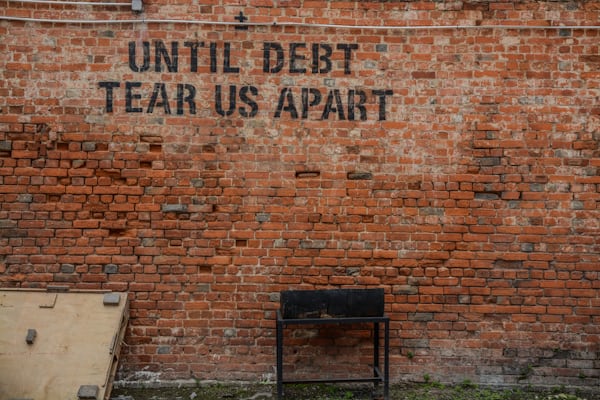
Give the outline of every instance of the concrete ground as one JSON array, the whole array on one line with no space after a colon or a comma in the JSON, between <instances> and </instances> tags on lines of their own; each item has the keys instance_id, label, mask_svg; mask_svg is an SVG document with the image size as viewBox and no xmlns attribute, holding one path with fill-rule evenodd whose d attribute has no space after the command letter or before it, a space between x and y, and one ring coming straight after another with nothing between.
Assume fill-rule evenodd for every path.
<instances>
[{"instance_id":1,"label":"concrete ground","mask_svg":"<svg viewBox=\"0 0 600 400\"><path fill-rule=\"evenodd\" d=\"M560 387L541 389L532 388L526 384L518 387L501 389L482 388L467 382L453 386L448 386L435 383L393 385L390 389L390 400L600 400L600 390ZM114 388L111 395L111 400L225 400L229 399L242 400L264 400L277 399L276 387L272 384L247 384L231 383L225 384L214 383L198 385L194 387L162 388ZM300 384L296 385L285 386L285 400L366 400L383 399L381 388L375 391L371 385L358 385L352 386L319 384L315 385Z\"/></svg>"}]
</instances>

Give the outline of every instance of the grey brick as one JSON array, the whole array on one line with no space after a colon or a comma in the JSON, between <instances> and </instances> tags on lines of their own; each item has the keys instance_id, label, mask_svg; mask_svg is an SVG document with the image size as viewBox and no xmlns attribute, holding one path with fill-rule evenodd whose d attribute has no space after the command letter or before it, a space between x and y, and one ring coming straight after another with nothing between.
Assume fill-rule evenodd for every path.
<instances>
[{"instance_id":1,"label":"grey brick","mask_svg":"<svg viewBox=\"0 0 600 400\"><path fill-rule=\"evenodd\" d=\"M373 178L372 173L368 172L349 172L346 177L350 180L370 180Z\"/></svg>"},{"instance_id":2,"label":"grey brick","mask_svg":"<svg viewBox=\"0 0 600 400\"><path fill-rule=\"evenodd\" d=\"M118 293L106 293L103 299L103 303L105 306L109 305L114 306L118 305L120 301L120 294Z\"/></svg>"},{"instance_id":3,"label":"grey brick","mask_svg":"<svg viewBox=\"0 0 600 400\"><path fill-rule=\"evenodd\" d=\"M37 331L34 329L28 329L27 332L26 339L26 343L30 345L33 344L37 335Z\"/></svg>"},{"instance_id":4,"label":"grey brick","mask_svg":"<svg viewBox=\"0 0 600 400\"><path fill-rule=\"evenodd\" d=\"M256 216L256 221L259 222L268 222L270 219L270 214L268 213L258 213Z\"/></svg>"},{"instance_id":5,"label":"grey brick","mask_svg":"<svg viewBox=\"0 0 600 400\"><path fill-rule=\"evenodd\" d=\"M96 385L81 385L77 393L78 399L97 399L97 397L99 393L99 387Z\"/></svg>"},{"instance_id":6,"label":"grey brick","mask_svg":"<svg viewBox=\"0 0 600 400\"><path fill-rule=\"evenodd\" d=\"M187 205L185 204L164 204L162 207L162 211L165 212L171 212L180 213L187 212Z\"/></svg>"},{"instance_id":7,"label":"grey brick","mask_svg":"<svg viewBox=\"0 0 600 400\"><path fill-rule=\"evenodd\" d=\"M0 151L11 151L12 149L12 141L11 141L4 140L0 141Z\"/></svg>"},{"instance_id":8,"label":"grey brick","mask_svg":"<svg viewBox=\"0 0 600 400\"><path fill-rule=\"evenodd\" d=\"M85 151L95 151L96 149L96 143L94 142L84 142L82 145L82 150Z\"/></svg>"},{"instance_id":9,"label":"grey brick","mask_svg":"<svg viewBox=\"0 0 600 400\"><path fill-rule=\"evenodd\" d=\"M65 273L69 274L74 272L75 271L75 267L73 264L69 264L65 263L66 264L61 264L60 271L61 273Z\"/></svg>"},{"instance_id":10,"label":"grey brick","mask_svg":"<svg viewBox=\"0 0 600 400\"><path fill-rule=\"evenodd\" d=\"M109 263L111 264L106 264L104 267L104 273L109 274L113 274L118 273L118 266L115 264Z\"/></svg>"}]
</instances>

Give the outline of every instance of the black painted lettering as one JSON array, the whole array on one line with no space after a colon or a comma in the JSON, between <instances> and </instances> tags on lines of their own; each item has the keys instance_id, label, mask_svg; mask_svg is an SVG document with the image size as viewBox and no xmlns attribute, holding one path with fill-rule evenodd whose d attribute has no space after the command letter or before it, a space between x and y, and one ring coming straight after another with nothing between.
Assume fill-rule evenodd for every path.
<instances>
[{"instance_id":1,"label":"black painted lettering","mask_svg":"<svg viewBox=\"0 0 600 400\"><path fill-rule=\"evenodd\" d=\"M283 68L284 62L284 54L283 47L279 43L269 42L265 42L263 49L263 72L268 73L276 73L280 72ZM275 66L271 67L271 51L275 51L276 55L276 59Z\"/></svg>"},{"instance_id":2,"label":"black painted lettering","mask_svg":"<svg viewBox=\"0 0 600 400\"><path fill-rule=\"evenodd\" d=\"M346 74L350 74L351 70L350 66L351 66L352 51L358 49L358 44L338 44L337 47L338 50L343 50L344 52L344 73Z\"/></svg>"},{"instance_id":3,"label":"black painted lettering","mask_svg":"<svg viewBox=\"0 0 600 400\"><path fill-rule=\"evenodd\" d=\"M196 106L195 101L196 89L194 85L188 84L177 84L177 115L184 115L184 103L188 104L190 114L196 114ZM183 94L187 91L187 95Z\"/></svg>"},{"instance_id":4,"label":"black painted lettering","mask_svg":"<svg viewBox=\"0 0 600 400\"><path fill-rule=\"evenodd\" d=\"M223 72L228 73L232 73L236 74L236 73L240 72L240 67L232 67L231 64L231 43L225 43L225 49L223 55Z\"/></svg>"},{"instance_id":5,"label":"black painted lettering","mask_svg":"<svg viewBox=\"0 0 600 400\"><path fill-rule=\"evenodd\" d=\"M169 55L168 51L165 45L162 41L155 41L155 72L162 72L162 59L164 59L168 72L173 73L178 72L178 42L175 41L171 42L171 55Z\"/></svg>"},{"instance_id":6,"label":"black painted lettering","mask_svg":"<svg viewBox=\"0 0 600 400\"><path fill-rule=\"evenodd\" d=\"M297 66L297 61L303 61L307 58L301 54L297 54L298 49L306 49L306 43L290 43L290 53L289 58L290 56L289 64L290 62L289 71L291 73L306 73L306 68L301 66Z\"/></svg>"},{"instance_id":7,"label":"black painted lettering","mask_svg":"<svg viewBox=\"0 0 600 400\"><path fill-rule=\"evenodd\" d=\"M338 89L334 89L329 91L325 106L321 118L323 120L328 119L330 112L337 112L339 120L345 120L343 105L341 99L340 93ZM334 100L336 104L334 106Z\"/></svg>"},{"instance_id":8,"label":"black painted lettering","mask_svg":"<svg viewBox=\"0 0 600 400\"><path fill-rule=\"evenodd\" d=\"M367 121L367 111L364 105L367 98L366 93L362 90L349 90L348 95L348 120L355 120L355 109L358 109L360 114L360 121ZM358 102L355 101L355 96L359 96Z\"/></svg>"},{"instance_id":9,"label":"black painted lettering","mask_svg":"<svg viewBox=\"0 0 600 400\"><path fill-rule=\"evenodd\" d=\"M253 86L245 86L240 89L240 93L239 93L241 101L246 104L250 107L250 111L247 111L245 107L239 107L239 113L244 117L254 117L258 112L258 105L254 99L249 97L249 91L252 96L258 96L258 89Z\"/></svg>"},{"instance_id":10,"label":"black painted lettering","mask_svg":"<svg viewBox=\"0 0 600 400\"><path fill-rule=\"evenodd\" d=\"M109 113L113 112L113 88L117 88L121 87L119 82L111 81L106 81L104 82L99 82L99 87L102 88L106 89L106 95L105 97L106 101L105 106L105 110L108 114Z\"/></svg>"},{"instance_id":11,"label":"black painted lettering","mask_svg":"<svg viewBox=\"0 0 600 400\"><path fill-rule=\"evenodd\" d=\"M229 43L225 43L224 46L224 55L223 72L226 73L239 73L241 68L233 66L232 68L231 63L231 44Z\"/></svg>"},{"instance_id":12,"label":"black painted lettering","mask_svg":"<svg viewBox=\"0 0 600 400\"><path fill-rule=\"evenodd\" d=\"M194 42L187 41L185 43L184 41L184 46L190 48L190 71L193 72L197 72L198 66L198 48L200 47L204 47L204 42L192 41Z\"/></svg>"},{"instance_id":13,"label":"black painted lettering","mask_svg":"<svg viewBox=\"0 0 600 400\"><path fill-rule=\"evenodd\" d=\"M141 99L141 95L138 93L133 93L133 88L138 88L142 86L142 82L126 82L125 88L126 112L131 113L139 113L143 111L141 107L133 107L133 101Z\"/></svg>"},{"instance_id":14,"label":"black painted lettering","mask_svg":"<svg viewBox=\"0 0 600 400\"><path fill-rule=\"evenodd\" d=\"M302 119L308 119L308 114L309 108L316 106L320 104L322 96L319 90L315 88L302 88L301 96L302 100ZM310 99L310 95L312 95L312 99Z\"/></svg>"},{"instance_id":15,"label":"black painted lettering","mask_svg":"<svg viewBox=\"0 0 600 400\"><path fill-rule=\"evenodd\" d=\"M217 71L217 64L218 66L217 59L217 43L213 42L211 42L209 47L210 59L210 72L212 73L216 73Z\"/></svg>"},{"instance_id":16,"label":"black painted lettering","mask_svg":"<svg viewBox=\"0 0 600 400\"><path fill-rule=\"evenodd\" d=\"M318 73L323 74L331 72L332 68L331 56L332 54L332 47L327 44L312 44L312 73L316 74ZM320 49L324 49L324 54L320 54ZM324 64L323 68L320 64Z\"/></svg>"},{"instance_id":17,"label":"black painted lettering","mask_svg":"<svg viewBox=\"0 0 600 400\"><path fill-rule=\"evenodd\" d=\"M162 105L165 114L171 114L171 112L167 94L166 87L164 83L155 83L154 87L147 110L147 113L152 113L155 106L161 107ZM157 100L160 94L160 101Z\"/></svg>"},{"instance_id":18,"label":"black painted lettering","mask_svg":"<svg viewBox=\"0 0 600 400\"><path fill-rule=\"evenodd\" d=\"M235 110L236 102L236 97L237 89L235 85L229 85L229 107L227 111L224 110L222 106L222 89L221 85L216 85L215 90L215 109L218 114L222 116L228 116L232 115Z\"/></svg>"},{"instance_id":19,"label":"black painted lettering","mask_svg":"<svg viewBox=\"0 0 600 400\"><path fill-rule=\"evenodd\" d=\"M386 102L387 96L392 96L393 94L393 90L388 89L386 90L373 90L373 94L378 97L379 109L379 120L386 120Z\"/></svg>"},{"instance_id":20,"label":"black painted lettering","mask_svg":"<svg viewBox=\"0 0 600 400\"><path fill-rule=\"evenodd\" d=\"M129 57L129 66L132 71L137 72L142 72L147 71L150 67L150 43L146 41L142 43L143 49L143 63L141 67L138 67L136 60L136 55L137 45L135 41L130 41L128 49Z\"/></svg>"},{"instance_id":21,"label":"black painted lettering","mask_svg":"<svg viewBox=\"0 0 600 400\"><path fill-rule=\"evenodd\" d=\"M298 113L295 105L292 91L288 88L283 88L280 93L280 95L276 111L274 117L279 119L282 111L290 112L290 117L294 119L298 119ZM283 104L287 101L287 105Z\"/></svg>"}]
</instances>

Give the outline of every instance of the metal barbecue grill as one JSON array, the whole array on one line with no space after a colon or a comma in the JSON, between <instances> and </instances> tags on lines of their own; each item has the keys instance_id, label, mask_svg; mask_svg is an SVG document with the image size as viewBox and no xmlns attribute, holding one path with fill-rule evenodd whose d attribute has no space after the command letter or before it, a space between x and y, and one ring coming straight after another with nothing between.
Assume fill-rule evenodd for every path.
<instances>
[{"instance_id":1,"label":"metal barbecue grill","mask_svg":"<svg viewBox=\"0 0 600 400\"><path fill-rule=\"evenodd\" d=\"M376 388L381 382L383 386L383 395L385 400L389 400L389 317L384 314L384 289L331 289L329 290L309 290L283 291L280 298L281 306L277 313L276 339L277 353L277 384L278 400L283 399L283 385L298 383L321 383L372 382ZM366 324L372 324L373 354L372 376L366 377L360 377L311 379L284 379L283 368L283 350L284 342L283 334L284 328L291 328L295 326L333 324ZM384 324L383 367L383 372L380 368L380 324Z\"/></svg>"}]
</instances>

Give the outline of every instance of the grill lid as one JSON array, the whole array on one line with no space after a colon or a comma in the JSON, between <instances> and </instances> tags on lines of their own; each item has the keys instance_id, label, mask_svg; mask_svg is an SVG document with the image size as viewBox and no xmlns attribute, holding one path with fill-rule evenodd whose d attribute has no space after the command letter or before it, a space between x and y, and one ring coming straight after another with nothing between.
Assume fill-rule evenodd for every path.
<instances>
[{"instance_id":1,"label":"grill lid","mask_svg":"<svg viewBox=\"0 0 600 400\"><path fill-rule=\"evenodd\" d=\"M284 319L321 318L382 317L384 313L384 291L382 287L376 289L338 289L316 290L294 290L281 292L281 312Z\"/></svg>"}]
</instances>

